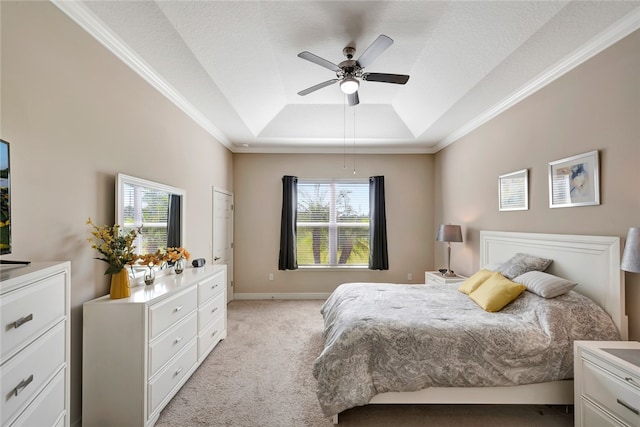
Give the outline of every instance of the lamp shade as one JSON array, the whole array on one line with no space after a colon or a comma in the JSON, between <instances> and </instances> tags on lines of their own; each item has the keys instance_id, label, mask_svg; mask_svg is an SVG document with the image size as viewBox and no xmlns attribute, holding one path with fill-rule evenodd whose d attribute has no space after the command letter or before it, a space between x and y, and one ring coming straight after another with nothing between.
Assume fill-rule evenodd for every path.
<instances>
[{"instance_id":1,"label":"lamp shade","mask_svg":"<svg viewBox=\"0 0 640 427\"><path fill-rule=\"evenodd\" d=\"M624 250L621 263L621 269L630 272L640 273L640 227L631 227L628 232L628 233Z\"/></svg>"},{"instance_id":2,"label":"lamp shade","mask_svg":"<svg viewBox=\"0 0 640 427\"><path fill-rule=\"evenodd\" d=\"M453 242L463 242L462 236L461 227L460 225L450 225L452 224L447 225L441 224L439 227L436 237L436 241Z\"/></svg>"}]
</instances>

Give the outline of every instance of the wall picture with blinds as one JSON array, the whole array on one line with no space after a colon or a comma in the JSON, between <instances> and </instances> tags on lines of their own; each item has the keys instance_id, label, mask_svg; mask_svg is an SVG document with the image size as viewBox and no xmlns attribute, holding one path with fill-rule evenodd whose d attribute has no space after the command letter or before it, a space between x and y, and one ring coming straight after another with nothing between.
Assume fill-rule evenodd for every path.
<instances>
[{"instance_id":1,"label":"wall picture with blinds","mask_svg":"<svg viewBox=\"0 0 640 427\"><path fill-rule=\"evenodd\" d=\"M507 211L528 210L528 169L523 169L518 171L513 172L499 176L498 180L499 200L499 211Z\"/></svg>"}]
</instances>

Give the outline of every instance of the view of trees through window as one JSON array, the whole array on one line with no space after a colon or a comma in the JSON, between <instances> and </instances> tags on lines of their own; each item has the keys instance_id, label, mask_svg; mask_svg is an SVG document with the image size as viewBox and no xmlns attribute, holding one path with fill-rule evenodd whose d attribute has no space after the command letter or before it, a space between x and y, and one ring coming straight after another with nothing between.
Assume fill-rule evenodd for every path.
<instances>
[{"instance_id":1,"label":"view of trees through window","mask_svg":"<svg viewBox=\"0 0 640 427\"><path fill-rule=\"evenodd\" d=\"M167 247L168 216L169 196L168 192L136 185L124 184L124 192L123 196L124 206L123 229L126 231L142 226L142 232L138 237L135 243L137 253L143 254L154 252L158 249Z\"/></svg>"},{"instance_id":2,"label":"view of trees through window","mask_svg":"<svg viewBox=\"0 0 640 427\"><path fill-rule=\"evenodd\" d=\"M297 197L298 201L297 214L297 261L299 266L357 266L368 265L369 257L369 186L367 180L355 181L307 181L299 180Z\"/></svg>"}]
</instances>

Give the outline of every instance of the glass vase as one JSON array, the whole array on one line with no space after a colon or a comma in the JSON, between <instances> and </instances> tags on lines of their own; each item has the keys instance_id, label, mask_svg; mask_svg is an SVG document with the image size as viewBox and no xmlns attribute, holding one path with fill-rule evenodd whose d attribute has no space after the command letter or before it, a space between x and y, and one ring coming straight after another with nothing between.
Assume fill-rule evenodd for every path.
<instances>
[{"instance_id":1,"label":"glass vase","mask_svg":"<svg viewBox=\"0 0 640 427\"><path fill-rule=\"evenodd\" d=\"M149 267L146 271L144 277L144 281L147 286L149 286L153 284L155 280L155 270L153 267Z\"/></svg>"},{"instance_id":2,"label":"glass vase","mask_svg":"<svg viewBox=\"0 0 640 427\"><path fill-rule=\"evenodd\" d=\"M184 271L186 263L185 259L183 258L181 258L177 260L174 265L174 269L176 274L180 274Z\"/></svg>"},{"instance_id":3,"label":"glass vase","mask_svg":"<svg viewBox=\"0 0 640 427\"><path fill-rule=\"evenodd\" d=\"M130 296L130 283L129 276L127 270L123 268L117 273L111 275L111 279L110 296L111 299L117 299L126 298Z\"/></svg>"}]
</instances>

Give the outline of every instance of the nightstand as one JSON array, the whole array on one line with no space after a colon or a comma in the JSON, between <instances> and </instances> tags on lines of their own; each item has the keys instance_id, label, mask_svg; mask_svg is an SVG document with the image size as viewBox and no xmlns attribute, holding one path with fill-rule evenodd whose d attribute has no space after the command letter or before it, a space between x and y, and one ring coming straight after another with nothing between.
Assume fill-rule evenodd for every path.
<instances>
[{"instance_id":1,"label":"nightstand","mask_svg":"<svg viewBox=\"0 0 640 427\"><path fill-rule=\"evenodd\" d=\"M457 275L453 277L445 277L438 271L432 271L428 272L425 272L425 285L434 285L455 284L460 283L467 279L467 277Z\"/></svg>"},{"instance_id":2,"label":"nightstand","mask_svg":"<svg viewBox=\"0 0 640 427\"><path fill-rule=\"evenodd\" d=\"M624 426L633 427L640 426L640 343L631 341L574 341L574 384L575 426L579 427L598 426Z\"/></svg>"}]
</instances>

